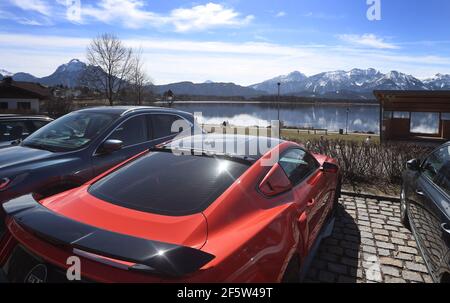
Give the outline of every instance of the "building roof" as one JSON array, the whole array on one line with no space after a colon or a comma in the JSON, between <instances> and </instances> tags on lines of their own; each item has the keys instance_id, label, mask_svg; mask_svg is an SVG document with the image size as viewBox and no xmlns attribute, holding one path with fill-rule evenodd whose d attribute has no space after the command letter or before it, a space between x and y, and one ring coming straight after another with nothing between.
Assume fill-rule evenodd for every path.
<instances>
[{"instance_id":1,"label":"building roof","mask_svg":"<svg viewBox=\"0 0 450 303\"><path fill-rule=\"evenodd\" d=\"M424 112L450 112L450 91L446 90L437 91L421 90L408 90L404 91L396 90L375 90L374 94L383 109L390 111L401 111Z\"/></svg>"},{"instance_id":2,"label":"building roof","mask_svg":"<svg viewBox=\"0 0 450 303\"><path fill-rule=\"evenodd\" d=\"M49 98L51 94L51 90L49 88L37 83L18 81L14 81L9 77L5 77L0 83L0 98L22 98L26 99L30 98L45 99Z\"/></svg>"}]
</instances>

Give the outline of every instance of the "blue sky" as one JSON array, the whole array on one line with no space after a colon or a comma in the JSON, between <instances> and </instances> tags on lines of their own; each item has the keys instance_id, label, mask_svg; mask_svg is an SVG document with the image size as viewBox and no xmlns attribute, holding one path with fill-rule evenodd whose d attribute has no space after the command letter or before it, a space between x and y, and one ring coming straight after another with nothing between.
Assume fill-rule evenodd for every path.
<instances>
[{"instance_id":1,"label":"blue sky","mask_svg":"<svg viewBox=\"0 0 450 303\"><path fill-rule=\"evenodd\" d=\"M1 0L0 5L0 67L13 72L26 71L38 76L48 75L59 65L73 58L84 60L86 47L91 39L101 33L114 33L130 46L142 48L147 72L157 84L186 80L197 82L208 80L230 82L247 85L296 70L308 75L331 70L372 67L384 72L399 70L421 78L431 77L437 73L450 73L450 0L295 0L267 1L262 0L196 1L183 1L101 0L97 1L77 0ZM377 1L381 3L381 20L371 21L367 18L367 10Z\"/></svg>"}]
</instances>

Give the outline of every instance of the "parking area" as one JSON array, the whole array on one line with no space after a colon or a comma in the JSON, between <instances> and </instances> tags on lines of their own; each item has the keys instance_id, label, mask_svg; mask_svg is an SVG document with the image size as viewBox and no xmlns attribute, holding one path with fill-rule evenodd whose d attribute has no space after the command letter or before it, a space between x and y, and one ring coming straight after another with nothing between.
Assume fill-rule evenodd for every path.
<instances>
[{"instance_id":1,"label":"parking area","mask_svg":"<svg viewBox=\"0 0 450 303\"><path fill-rule=\"evenodd\" d=\"M307 275L306 282L333 282L351 283L355 282L362 283L385 282L395 283L414 282L432 282L411 232L402 226L399 218L400 206L398 201L390 201L380 198L366 198L350 196L341 196L334 230L332 235L321 243L316 256Z\"/></svg>"}]
</instances>

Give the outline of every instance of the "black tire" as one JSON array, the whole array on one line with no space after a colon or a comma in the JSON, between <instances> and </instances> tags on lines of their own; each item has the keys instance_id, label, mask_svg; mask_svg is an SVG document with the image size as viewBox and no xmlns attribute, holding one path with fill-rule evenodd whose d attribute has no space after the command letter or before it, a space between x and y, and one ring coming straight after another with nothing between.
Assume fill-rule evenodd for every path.
<instances>
[{"instance_id":1,"label":"black tire","mask_svg":"<svg viewBox=\"0 0 450 303\"><path fill-rule=\"evenodd\" d=\"M300 281L300 264L298 256L294 256L290 261L285 271L281 282L284 283L299 283Z\"/></svg>"},{"instance_id":2,"label":"black tire","mask_svg":"<svg viewBox=\"0 0 450 303\"><path fill-rule=\"evenodd\" d=\"M409 221L408 212L407 214L406 198L404 186L402 186L400 196L400 219L403 226L409 230L411 230L411 226Z\"/></svg>"}]
</instances>

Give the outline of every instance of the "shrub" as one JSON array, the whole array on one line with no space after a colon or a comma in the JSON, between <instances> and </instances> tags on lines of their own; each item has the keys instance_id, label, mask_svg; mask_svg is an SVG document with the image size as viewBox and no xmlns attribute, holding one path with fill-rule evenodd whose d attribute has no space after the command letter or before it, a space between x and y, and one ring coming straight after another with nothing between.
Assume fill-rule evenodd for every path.
<instances>
[{"instance_id":1,"label":"shrub","mask_svg":"<svg viewBox=\"0 0 450 303\"><path fill-rule=\"evenodd\" d=\"M340 165L344 181L351 182L363 182L370 183L383 181L389 183L400 184L402 173L405 168L405 163L410 159L422 157L431 151L434 147L410 143L389 143L381 144L369 143L369 144L351 141L339 140L328 140L315 140L306 142L306 148L313 152L327 155L336 159Z\"/></svg>"}]
</instances>

